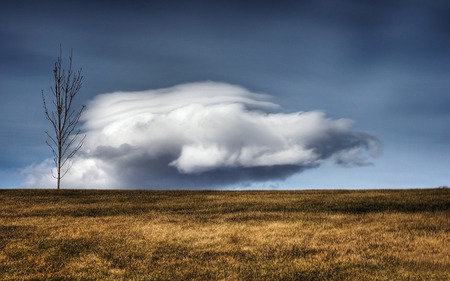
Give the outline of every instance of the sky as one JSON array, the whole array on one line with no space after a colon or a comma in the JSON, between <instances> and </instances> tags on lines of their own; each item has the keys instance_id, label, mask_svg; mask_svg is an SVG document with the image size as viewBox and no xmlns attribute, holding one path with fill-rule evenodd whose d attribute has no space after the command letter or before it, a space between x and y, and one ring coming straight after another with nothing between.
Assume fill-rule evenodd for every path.
<instances>
[{"instance_id":1,"label":"sky","mask_svg":"<svg viewBox=\"0 0 450 281\"><path fill-rule=\"evenodd\" d=\"M450 2L438 0L372 1L168 1L0 1L0 188L53 188L51 149L45 144L45 131L52 129L43 112L41 90L50 99L53 66L61 44L65 61L73 48L74 69L82 68L84 86L76 97L75 108L87 105L79 125L86 138L84 145L72 162L72 167L62 181L63 188L196 189L334 189L421 188L449 186L450 179Z\"/></svg>"}]
</instances>

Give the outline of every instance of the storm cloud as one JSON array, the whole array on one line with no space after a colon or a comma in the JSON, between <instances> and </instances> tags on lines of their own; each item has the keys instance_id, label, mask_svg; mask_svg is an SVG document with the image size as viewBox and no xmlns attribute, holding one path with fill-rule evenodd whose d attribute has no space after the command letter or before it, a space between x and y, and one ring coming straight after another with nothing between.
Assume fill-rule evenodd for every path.
<instances>
[{"instance_id":1,"label":"storm cloud","mask_svg":"<svg viewBox=\"0 0 450 281\"><path fill-rule=\"evenodd\" d=\"M348 119L329 120L322 111L285 113L273 100L271 96L254 93L240 86L209 81L185 84L163 89L134 92L117 92L99 95L90 102L83 116L83 130L87 136L84 146L74 161L71 169L63 180L63 186L67 187L180 189L187 188L217 188L259 181L283 180L306 169L315 168L328 160L347 167L369 165L368 156L374 156L379 153L379 141L373 134L352 131L353 121ZM50 160L37 165L28 167L24 171L27 176L27 186L52 186L53 180L44 172L44 168L50 169Z\"/></svg>"}]
</instances>

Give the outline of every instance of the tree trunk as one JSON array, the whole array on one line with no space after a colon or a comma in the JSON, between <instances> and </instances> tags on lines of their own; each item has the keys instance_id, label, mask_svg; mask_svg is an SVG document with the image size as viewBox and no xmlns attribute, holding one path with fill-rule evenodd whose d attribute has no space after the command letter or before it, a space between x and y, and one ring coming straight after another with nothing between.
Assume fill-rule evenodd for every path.
<instances>
[{"instance_id":1,"label":"tree trunk","mask_svg":"<svg viewBox=\"0 0 450 281\"><path fill-rule=\"evenodd\" d=\"M61 174L61 168L60 164L58 164L57 171L57 190L61 189L60 188Z\"/></svg>"}]
</instances>

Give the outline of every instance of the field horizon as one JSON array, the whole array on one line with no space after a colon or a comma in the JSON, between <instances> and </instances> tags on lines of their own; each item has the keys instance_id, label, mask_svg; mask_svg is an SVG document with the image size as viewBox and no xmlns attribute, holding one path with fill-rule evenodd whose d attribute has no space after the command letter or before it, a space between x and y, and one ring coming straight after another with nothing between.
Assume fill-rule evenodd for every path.
<instances>
[{"instance_id":1,"label":"field horizon","mask_svg":"<svg viewBox=\"0 0 450 281\"><path fill-rule=\"evenodd\" d=\"M0 279L7 280L321 280L450 280L450 190L447 186L438 188L408 189L263 190L162 190L36 189L0 189Z\"/></svg>"},{"instance_id":2,"label":"field horizon","mask_svg":"<svg viewBox=\"0 0 450 281\"><path fill-rule=\"evenodd\" d=\"M209 191L213 192L218 191L234 191L238 192L255 191L259 192L272 191L282 191L280 192L291 191L297 192L306 191L379 191L392 191L423 190L446 189L450 189L450 187L446 185L439 186L419 187L402 187L398 188L392 187L364 188L307 188L291 189L293 188L285 189L281 188L251 189L241 188L243 189L235 188L201 188L197 189L193 188L96 188L94 187L90 188L68 187L61 187L59 190L77 191L77 190L81 191L85 190L96 191L150 191L148 192L157 191ZM48 190L46 191L58 190L56 187L2 187L0 191L5 190L17 191L24 190Z\"/></svg>"}]
</instances>

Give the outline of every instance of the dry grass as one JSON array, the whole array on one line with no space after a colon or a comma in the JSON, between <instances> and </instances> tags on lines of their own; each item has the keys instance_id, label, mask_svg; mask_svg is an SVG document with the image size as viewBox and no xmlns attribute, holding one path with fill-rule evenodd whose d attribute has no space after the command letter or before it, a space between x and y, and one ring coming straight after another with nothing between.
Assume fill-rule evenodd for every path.
<instances>
[{"instance_id":1,"label":"dry grass","mask_svg":"<svg viewBox=\"0 0 450 281\"><path fill-rule=\"evenodd\" d=\"M259 191L249 192L207 191L142 191L0 190L0 280L450 280L450 190L446 188L439 189L387 191Z\"/></svg>"}]
</instances>

